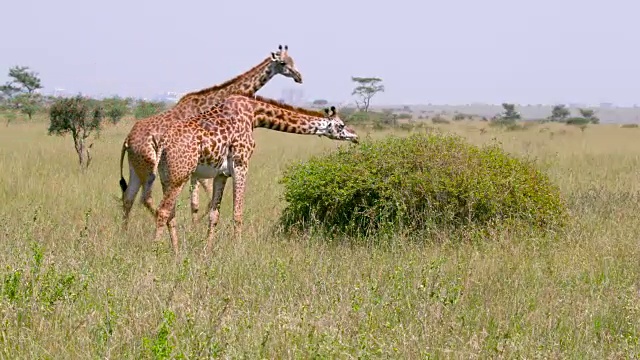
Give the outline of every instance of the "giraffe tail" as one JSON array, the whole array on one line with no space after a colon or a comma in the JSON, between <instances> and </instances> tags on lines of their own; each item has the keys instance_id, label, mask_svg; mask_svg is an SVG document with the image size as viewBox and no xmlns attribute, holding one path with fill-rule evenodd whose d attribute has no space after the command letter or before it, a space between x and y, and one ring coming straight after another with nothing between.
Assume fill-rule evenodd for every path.
<instances>
[{"instance_id":1,"label":"giraffe tail","mask_svg":"<svg viewBox=\"0 0 640 360\"><path fill-rule=\"evenodd\" d=\"M126 191L128 186L126 180L124 179L123 172L123 165L124 157L125 153L128 148L128 144L127 140L125 140L122 147L121 152L120 162L121 178L119 182L119 184L123 193Z\"/></svg>"}]
</instances>

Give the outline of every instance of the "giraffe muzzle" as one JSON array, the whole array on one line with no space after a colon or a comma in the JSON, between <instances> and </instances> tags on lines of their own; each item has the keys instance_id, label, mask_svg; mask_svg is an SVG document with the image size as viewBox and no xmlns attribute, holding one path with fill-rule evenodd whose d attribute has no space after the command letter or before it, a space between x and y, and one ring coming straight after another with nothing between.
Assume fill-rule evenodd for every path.
<instances>
[{"instance_id":1,"label":"giraffe muzzle","mask_svg":"<svg viewBox=\"0 0 640 360\"><path fill-rule=\"evenodd\" d=\"M293 73L293 79L295 83L302 84L303 82L302 76L299 72L295 71Z\"/></svg>"}]
</instances>

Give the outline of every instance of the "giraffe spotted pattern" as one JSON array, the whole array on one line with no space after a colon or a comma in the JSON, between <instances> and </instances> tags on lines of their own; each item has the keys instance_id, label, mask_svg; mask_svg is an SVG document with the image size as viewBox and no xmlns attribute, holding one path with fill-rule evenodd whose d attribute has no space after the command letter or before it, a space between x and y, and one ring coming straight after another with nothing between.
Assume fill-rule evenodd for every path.
<instances>
[{"instance_id":1,"label":"giraffe spotted pattern","mask_svg":"<svg viewBox=\"0 0 640 360\"><path fill-rule=\"evenodd\" d=\"M325 136L331 139L354 142L358 142L358 137L354 130L346 126L336 113L335 107L325 109L324 113L290 106L258 96L250 97L239 95L232 95L212 109L186 121L172 124L166 132L159 145L159 157L158 170L164 195L156 214L156 224L155 241L159 241L166 225L168 227L173 249L178 254L178 241L175 216L176 200L182 189L189 179L213 178L213 194L209 206L209 226L205 251L211 246L215 227L219 219L219 211L225 185L228 178L233 178L234 236L240 236L246 183L249 162L255 147L253 129L259 127L296 134Z\"/></svg>"},{"instance_id":2,"label":"giraffe spotted pattern","mask_svg":"<svg viewBox=\"0 0 640 360\"><path fill-rule=\"evenodd\" d=\"M297 83L302 83L302 76L296 68L293 60L288 53L288 46L279 46L278 52L272 52L270 56L248 71L222 84L187 94L172 108L158 115L143 119L135 123L125 140L122 147L120 161L121 173L120 186L123 192L123 227L127 229L129 216L136 196L142 186L143 190L141 200L144 205L155 216L152 197L152 184L155 178L154 170L157 164L157 155L158 145L168 128L174 123L186 120L203 112L210 110L226 97L233 94L252 96L277 74L293 79ZM192 191L191 198L193 220L198 210L198 191ZM122 171L125 152L128 156L129 170L129 185L125 180ZM201 185L211 194L212 188L210 181L201 180Z\"/></svg>"}]
</instances>

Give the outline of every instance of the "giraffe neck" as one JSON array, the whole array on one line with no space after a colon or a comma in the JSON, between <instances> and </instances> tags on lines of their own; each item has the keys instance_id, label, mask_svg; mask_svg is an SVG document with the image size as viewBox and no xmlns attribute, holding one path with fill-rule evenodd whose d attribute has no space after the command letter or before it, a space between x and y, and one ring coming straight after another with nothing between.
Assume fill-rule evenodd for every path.
<instances>
[{"instance_id":1,"label":"giraffe neck","mask_svg":"<svg viewBox=\"0 0 640 360\"><path fill-rule=\"evenodd\" d=\"M312 135L316 134L318 128L323 126L326 121L325 116L321 112L308 110L287 105L279 104L275 101L262 98L247 98L245 97L241 100L248 102L253 114L253 128L260 127L283 132Z\"/></svg>"},{"instance_id":2,"label":"giraffe neck","mask_svg":"<svg viewBox=\"0 0 640 360\"><path fill-rule=\"evenodd\" d=\"M248 96L252 96L264 86L275 74L271 69L271 58L266 58L262 62L246 72L222 84L207 88L184 95L172 110L178 119L185 119L212 109L218 103L228 96L235 94Z\"/></svg>"}]
</instances>

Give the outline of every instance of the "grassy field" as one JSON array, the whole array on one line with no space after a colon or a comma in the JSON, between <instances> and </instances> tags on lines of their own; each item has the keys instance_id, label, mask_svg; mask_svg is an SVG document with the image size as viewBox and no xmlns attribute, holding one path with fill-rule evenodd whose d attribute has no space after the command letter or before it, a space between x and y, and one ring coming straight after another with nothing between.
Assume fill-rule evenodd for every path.
<instances>
[{"instance_id":1,"label":"grassy field","mask_svg":"<svg viewBox=\"0 0 640 360\"><path fill-rule=\"evenodd\" d=\"M20 120L0 129L0 359L150 358L545 358L640 358L640 181L640 129L627 129L614 125L589 126L585 131L567 125L533 125L519 131L504 131L480 122L459 122L437 128L461 134L476 144L498 141L510 152L536 157L567 198L574 219L567 231L552 239L524 235L519 231L496 234L477 243L453 238L425 239L422 244L398 238L384 246L347 243L313 238L287 239L272 231L283 205L278 177L289 163L344 144L316 138L256 129L257 149L250 169L243 240L231 241L231 192L229 183L223 202L222 219L213 254L202 257L207 221L195 227L190 224L187 191L183 190L178 211L182 258L176 262L168 239L157 247L152 245L154 226L151 216L137 202L128 233L120 231L119 150L132 121L107 128L93 146L93 162L87 174L80 173L71 139L46 136L46 122L25 123ZM154 188L155 205L160 201L161 191L158 183ZM393 130L370 133L381 138ZM201 193L201 209L209 200Z\"/></svg>"}]
</instances>

